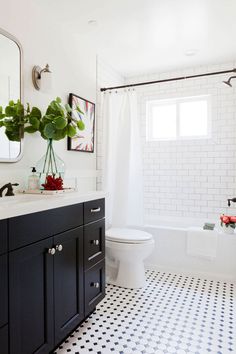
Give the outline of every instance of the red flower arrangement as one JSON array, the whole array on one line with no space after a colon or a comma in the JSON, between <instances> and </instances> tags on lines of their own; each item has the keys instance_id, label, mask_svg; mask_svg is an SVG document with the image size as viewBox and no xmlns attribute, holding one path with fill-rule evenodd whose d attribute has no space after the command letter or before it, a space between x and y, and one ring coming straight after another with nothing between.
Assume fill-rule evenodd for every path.
<instances>
[{"instance_id":1,"label":"red flower arrangement","mask_svg":"<svg viewBox=\"0 0 236 354\"><path fill-rule=\"evenodd\" d=\"M63 190L63 179L61 177L57 178L51 175L49 175L46 177L46 181L45 184L42 184L45 190Z\"/></svg>"},{"instance_id":2,"label":"red flower arrangement","mask_svg":"<svg viewBox=\"0 0 236 354\"><path fill-rule=\"evenodd\" d=\"M236 222L236 216L227 216L223 214L223 215L220 216L221 224L221 226L231 227L231 228L235 229L236 225L235 226Z\"/></svg>"}]
</instances>

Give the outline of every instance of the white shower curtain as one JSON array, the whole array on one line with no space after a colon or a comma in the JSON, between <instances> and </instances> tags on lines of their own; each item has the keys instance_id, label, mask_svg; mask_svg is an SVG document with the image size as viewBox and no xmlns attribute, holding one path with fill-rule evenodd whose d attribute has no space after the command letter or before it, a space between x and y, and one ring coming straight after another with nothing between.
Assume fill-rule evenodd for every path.
<instances>
[{"instance_id":1,"label":"white shower curtain","mask_svg":"<svg viewBox=\"0 0 236 354\"><path fill-rule=\"evenodd\" d=\"M141 140L140 142L140 126L137 115L137 96L135 91L129 91L118 93L104 93L103 100L104 146L103 157L104 155L104 174L103 187L108 193L106 208L108 226L119 227L143 225L143 194L142 171Z\"/></svg>"}]
</instances>

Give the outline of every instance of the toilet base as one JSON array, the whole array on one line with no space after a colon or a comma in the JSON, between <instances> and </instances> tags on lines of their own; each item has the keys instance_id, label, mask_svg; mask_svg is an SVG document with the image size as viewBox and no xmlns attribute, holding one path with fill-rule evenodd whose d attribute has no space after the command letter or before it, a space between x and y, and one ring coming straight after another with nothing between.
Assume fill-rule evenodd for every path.
<instances>
[{"instance_id":1,"label":"toilet base","mask_svg":"<svg viewBox=\"0 0 236 354\"><path fill-rule=\"evenodd\" d=\"M141 262L124 262L123 260L123 262L119 264L117 276L116 277L112 276L111 272L109 272L109 265L108 268L108 274L107 283L118 286L130 289L136 289L145 287L146 283L146 280L144 264Z\"/></svg>"}]
</instances>

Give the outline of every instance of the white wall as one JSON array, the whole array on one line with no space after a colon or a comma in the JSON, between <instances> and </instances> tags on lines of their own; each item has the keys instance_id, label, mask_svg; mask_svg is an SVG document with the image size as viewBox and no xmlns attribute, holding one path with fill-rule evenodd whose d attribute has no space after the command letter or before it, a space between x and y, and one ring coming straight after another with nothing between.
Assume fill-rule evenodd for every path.
<instances>
[{"instance_id":1,"label":"white wall","mask_svg":"<svg viewBox=\"0 0 236 354\"><path fill-rule=\"evenodd\" d=\"M228 75L217 76L141 87L137 88L142 136L144 171L144 189L145 215L153 214L171 217L192 217L214 219L219 218L220 213L236 213L235 209L226 210L227 198L236 196L236 81L234 81L232 90L221 82L230 76ZM179 97L185 97L205 94L212 96L212 138L208 140L164 141L156 142L147 142L145 137L146 129L146 102L150 99L163 99ZM128 82L146 81L228 69L235 67L235 63L229 63L222 65L213 65L205 67L200 67L174 72L135 77L128 80Z\"/></svg>"},{"instance_id":2,"label":"white wall","mask_svg":"<svg viewBox=\"0 0 236 354\"><path fill-rule=\"evenodd\" d=\"M54 13L48 10L46 2L21 0L21 1L9 0L1 4L0 19L0 27L17 37L22 45L24 54L23 66L24 86L24 101L44 109L51 100L59 95L67 103L68 92L72 92L95 102L96 98L96 54L94 49L85 36L81 34L70 31L66 19L61 23L56 19L64 16L58 13L59 9L55 6ZM24 183L30 172L30 166L34 165L44 153L47 143L37 136L32 136L26 135L24 143L24 155L21 161L14 164L0 164L0 184L8 181ZM78 176L81 188L95 188L96 184L96 154L91 154L79 152L67 152L66 140L55 143L55 149L59 156L66 162L67 168L67 176ZM53 85L51 92L47 94L34 89L31 79L31 72L34 65L44 66L48 62L52 71Z\"/></svg>"}]
</instances>

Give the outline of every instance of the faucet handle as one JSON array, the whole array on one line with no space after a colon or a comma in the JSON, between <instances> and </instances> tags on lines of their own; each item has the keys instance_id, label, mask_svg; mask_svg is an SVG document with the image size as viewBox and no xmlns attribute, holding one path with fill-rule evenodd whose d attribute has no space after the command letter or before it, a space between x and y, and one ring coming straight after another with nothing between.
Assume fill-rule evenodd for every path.
<instances>
[{"instance_id":1,"label":"faucet handle","mask_svg":"<svg viewBox=\"0 0 236 354\"><path fill-rule=\"evenodd\" d=\"M231 202L236 203L236 197L229 199L228 200L228 206L230 207L231 206Z\"/></svg>"},{"instance_id":2,"label":"faucet handle","mask_svg":"<svg viewBox=\"0 0 236 354\"><path fill-rule=\"evenodd\" d=\"M14 196L13 186L17 186L20 184L16 183L10 183L9 181L8 185L8 189L6 194L4 195L7 196Z\"/></svg>"}]
</instances>

